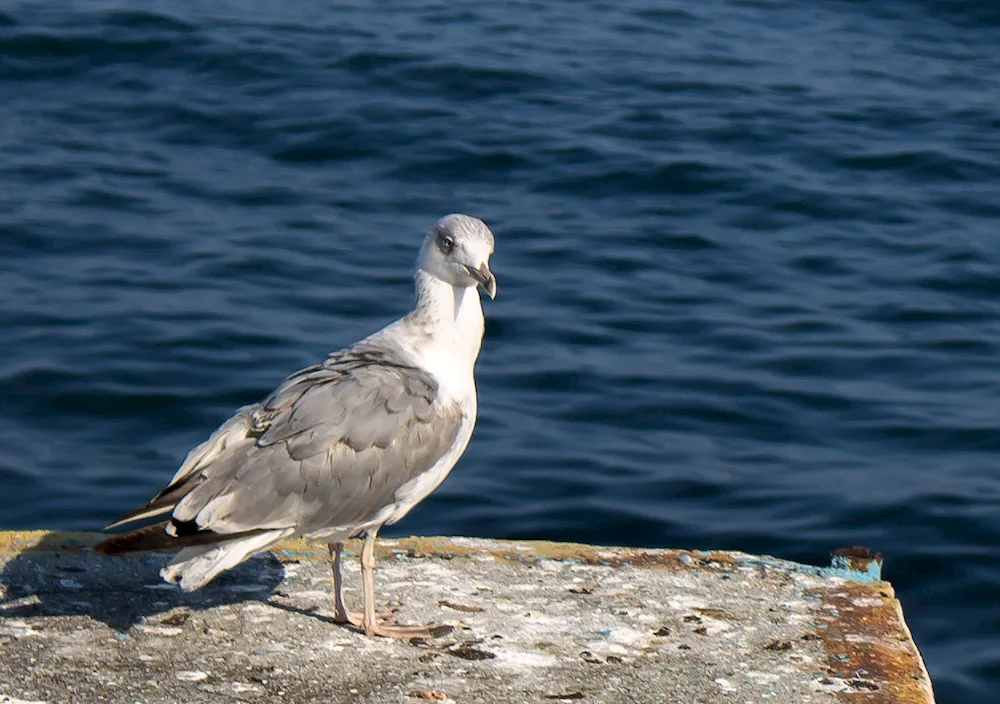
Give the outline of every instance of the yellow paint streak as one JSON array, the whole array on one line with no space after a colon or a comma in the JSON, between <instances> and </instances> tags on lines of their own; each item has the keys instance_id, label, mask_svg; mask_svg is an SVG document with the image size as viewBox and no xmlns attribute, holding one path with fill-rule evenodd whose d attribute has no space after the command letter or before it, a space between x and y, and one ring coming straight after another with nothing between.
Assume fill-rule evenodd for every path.
<instances>
[{"instance_id":1,"label":"yellow paint streak","mask_svg":"<svg viewBox=\"0 0 1000 704\"><path fill-rule=\"evenodd\" d=\"M28 551L56 552L69 549L78 549L82 546L88 546L94 544L101 538L100 534L79 532L59 532L38 530L40 531L0 531L0 554L7 555L13 555Z\"/></svg>"},{"instance_id":2,"label":"yellow paint streak","mask_svg":"<svg viewBox=\"0 0 1000 704\"><path fill-rule=\"evenodd\" d=\"M712 563L725 568L734 568L738 563L739 554L719 551L706 553L677 550L650 550L543 541L491 541L469 545L443 537L419 537L379 540L375 553L385 558L400 554L410 557L461 558L489 556L520 562L535 562L542 560L577 561L584 564L595 565L696 569ZM11 555L27 551L56 553L77 550L94 545L107 535L97 533L45 531L0 531L0 554ZM300 539L281 542L272 550L280 560L327 559L327 545ZM350 540L345 548L350 552L360 552L361 540ZM688 556L687 565L681 562L682 556Z\"/></svg>"}]
</instances>

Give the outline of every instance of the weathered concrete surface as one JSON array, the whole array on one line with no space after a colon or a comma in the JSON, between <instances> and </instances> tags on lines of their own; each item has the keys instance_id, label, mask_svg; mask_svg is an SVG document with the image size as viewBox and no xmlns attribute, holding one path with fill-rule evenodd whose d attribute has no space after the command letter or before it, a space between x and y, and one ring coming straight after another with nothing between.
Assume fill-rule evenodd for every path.
<instances>
[{"instance_id":1,"label":"weathered concrete surface","mask_svg":"<svg viewBox=\"0 0 1000 704\"><path fill-rule=\"evenodd\" d=\"M932 701L930 683L891 590L868 560L825 570L737 553L696 553L543 543L509 543L463 539L418 538L381 542L377 575L380 603L399 606L400 622L451 624L453 632L423 643L370 639L330 622L330 577L323 546L292 542L221 577L200 592L185 594L157 579L164 557L102 558L88 551L97 535L0 532L0 702L395 702L413 704L429 701L501 703L516 702L856 702L925 704ZM357 564L352 559L347 570L349 601L359 599Z\"/></svg>"}]
</instances>

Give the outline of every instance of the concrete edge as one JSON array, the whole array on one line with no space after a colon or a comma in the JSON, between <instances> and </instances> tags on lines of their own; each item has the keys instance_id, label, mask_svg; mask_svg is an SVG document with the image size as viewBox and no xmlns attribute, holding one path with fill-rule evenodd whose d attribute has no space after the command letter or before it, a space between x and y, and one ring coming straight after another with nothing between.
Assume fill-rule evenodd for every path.
<instances>
[{"instance_id":1,"label":"concrete edge","mask_svg":"<svg viewBox=\"0 0 1000 704\"><path fill-rule=\"evenodd\" d=\"M828 568L806 565L770 556L757 556L735 551L708 551L620 547L545 541L517 541L435 536L413 536L404 538L379 538L375 554L384 558L402 554L408 557L430 557L440 559L471 558L485 556L527 563L549 560L562 561L591 565L663 568L687 568L700 566L723 567L754 567L871 584L888 584L881 580L881 555L862 563L849 564L837 556ZM31 531L0 531L0 554L9 556L27 552L56 552L86 550L107 535L103 533L35 530ZM270 551L283 561L317 559L328 559L326 544L299 539L280 542ZM355 555L360 549L361 541L348 541L346 552Z\"/></svg>"},{"instance_id":2,"label":"concrete edge","mask_svg":"<svg viewBox=\"0 0 1000 704\"><path fill-rule=\"evenodd\" d=\"M903 617L902 607L891 585L881 579L881 556L856 548L835 553L830 567L809 566L769 556L756 556L738 552L631 548L542 541L517 541L415 536L405 538L380 540L376 549L380 559L481 559L485 556L528 564L551 560L576 564L675 570L725 570L747 568L820 578L819 584L804 591L803 597L817 601L815 639L823 642L832 684L845 684L837 698L850 704L933 704L934 696L928 672ZM43 531L0 531L0 557L86 551L105 536L100 533ZM329 559L325 544L298 539L280 543L270 552L282 562ZM887 683L883 688L865 692L865 682ZM347 551L359 552L361 541L349 541ZM141 552L134 557L145 560Z\"/></svg>"}]
</instances>

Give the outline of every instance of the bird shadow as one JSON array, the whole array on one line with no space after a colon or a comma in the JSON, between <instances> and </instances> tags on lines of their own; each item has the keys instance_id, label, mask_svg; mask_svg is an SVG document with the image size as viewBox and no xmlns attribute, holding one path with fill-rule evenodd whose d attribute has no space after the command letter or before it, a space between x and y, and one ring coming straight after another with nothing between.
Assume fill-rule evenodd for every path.
<instances>
[{"instance_id":1,"label":"bird shadow","mask_svg":"<svg viewBox=\"0 0 1000 704\"><path fill-rule=\"evenodd\" d=\"M272 553L264 553L222 574L197 592L184 592L177 586L163 582L158 572L171 556L163 554L143 553L122 557L103 556L90 550L95 536L51 533L44 536L35 544L9 554L0 553L0 619L19 619L40 617L87 616L121 632L145 621L178 609L195 612L222 605L257 602L275 605L270 599L285 576L284 564Z\"/></svg>"}]
</instances>

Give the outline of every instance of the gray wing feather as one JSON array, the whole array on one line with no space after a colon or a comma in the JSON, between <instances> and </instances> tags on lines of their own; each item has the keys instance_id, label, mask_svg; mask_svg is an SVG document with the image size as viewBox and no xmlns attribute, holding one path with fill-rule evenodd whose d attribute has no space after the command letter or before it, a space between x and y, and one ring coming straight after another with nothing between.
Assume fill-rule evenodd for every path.
<instances>
[{"instance_id":1,"label":"gray wing feather","mask_svg":"<svg viewBox=\"0 0 1000 704\"><path fill-rule=\"evenodd\" d=\"M175 521L195 521L198 527L227 533L254 528L294 527L301 532L365 523L393 501L395 492L410 479L431 468L455 442L463 416L458 404L436 405L438 386L430 374L393 359L386 351L354 347L289 377L261 404L244 408L190 455L172 485L198 471L199 479L173 509Z\"/></svg>"}]
</instances>

